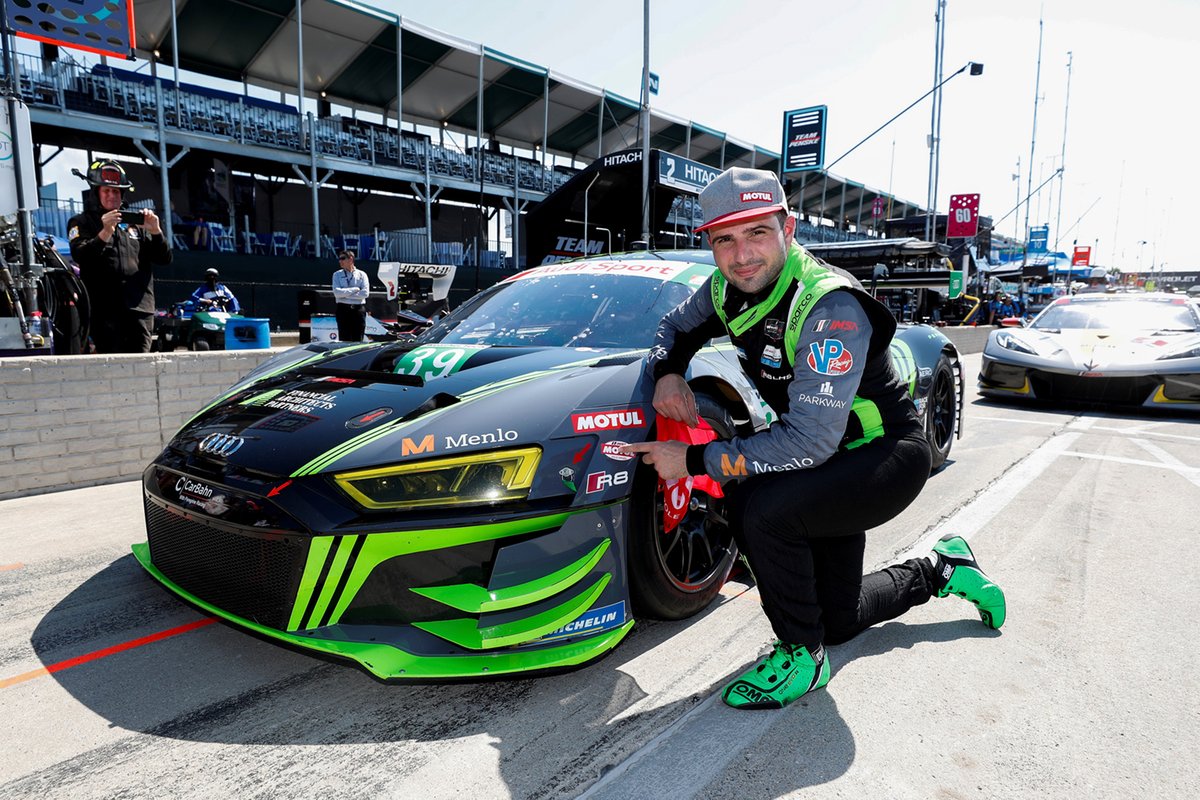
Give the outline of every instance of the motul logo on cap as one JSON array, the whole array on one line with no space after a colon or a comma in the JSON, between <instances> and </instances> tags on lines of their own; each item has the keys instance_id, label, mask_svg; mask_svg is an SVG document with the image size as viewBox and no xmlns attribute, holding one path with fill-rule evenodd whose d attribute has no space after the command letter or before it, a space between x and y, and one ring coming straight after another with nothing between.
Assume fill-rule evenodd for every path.
<instances>
[{"instance_id":1,"label":"motul logo on cap","mask_svg":"<svg viewBox=\"0 0 1200 800\"><path fill-rule=\"evenodd\" d=\"M630 428L641 428L646 426L645 419L639 409L618 410L619 411L578 414L572 415L573 426L576 433L599 430L610 430Z\"/></svg>"},{"instance_id":2,"label":"motul logo on cap","mask_svg":"<svg viewBox=\"0 0 1200 800\"><path fill-rule=\"evenodd\" d=\"M759 192L745 192L741 193L740 198L742 203L756 201L773 202L774 200L773 194L769 192Z\"/></svg>"}]
</instances>

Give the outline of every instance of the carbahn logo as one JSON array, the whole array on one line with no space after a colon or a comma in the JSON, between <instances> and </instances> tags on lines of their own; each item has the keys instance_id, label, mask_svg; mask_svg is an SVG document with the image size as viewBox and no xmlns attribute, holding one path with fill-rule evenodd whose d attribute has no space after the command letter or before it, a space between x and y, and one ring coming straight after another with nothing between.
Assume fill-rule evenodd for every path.
<instances>
[{"instance_id":1,"label":"carbahn logo","mask_svg":"<svg viewBox=\"0 0 1200 800\"><path fill-rule=\"evenodd\" d=\"M203 438L198 446L199 452L219 457L226 458L239 450L246 443L242 437L230 434L214 433Z\"/></svg>"}]
</instances>

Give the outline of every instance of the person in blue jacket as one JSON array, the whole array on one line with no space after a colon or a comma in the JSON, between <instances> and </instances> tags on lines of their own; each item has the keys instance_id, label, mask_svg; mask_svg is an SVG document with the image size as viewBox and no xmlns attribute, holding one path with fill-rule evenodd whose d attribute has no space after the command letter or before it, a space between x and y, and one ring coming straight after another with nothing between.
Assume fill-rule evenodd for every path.
<instances>
[{"instance_id":1,"label":"person in blue jacket","mask_svg":"<svg viewBox=\"0 0 1200 800\"><path fill-rule=\"evenodd\" d=\"M241 311L239 302L233 292L219 280L219 270L210 267L206 272L206 281L192 293L191 299L196 309L203 311L227 311L239 315Z\"/></svg>"},{"instance_id":2,"label":"person in blue jacket","mask_svg":"<svg viewBox=\"0 0 1200 800\"><path fill-rule=\"evenodd\" d=\"M931 458L920 417L888 354L896 320L850 275L813 258L793 240L796 220L788 212L782 186L773 172L732 167L710 182L699 196L704 224L718 269L698 291L663 318L645 365L645 378L654 385L653 409L660 415L696 427L699 409L685 376L691 358L709 339L729 335L745 374L778 417L766 429L698 446L672 441L627 444L666 481L704 474L720 482L729 501L729 526L755 577L765 613L777 638L771 652L724 688L723 701L736 708L780 708L829 682L831 668L825 646L847 641L869 626L900 615L931 598L958 594L976 605L986 626L999 629L1005 618L1004 593L981 571L963 537L945 536L930 553L864 576L865 531L894 518L918 496L929 474Z\"/></svg>"}]
</instances>

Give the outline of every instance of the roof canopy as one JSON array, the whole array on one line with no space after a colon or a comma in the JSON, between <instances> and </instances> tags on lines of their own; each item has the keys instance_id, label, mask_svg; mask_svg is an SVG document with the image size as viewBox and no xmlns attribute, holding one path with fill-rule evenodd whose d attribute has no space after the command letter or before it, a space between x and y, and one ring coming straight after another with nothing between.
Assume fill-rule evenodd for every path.
<instances>
[{"instance_id":1,"label":"roof canopy","mask_svg":"<svg viewBox=\"0 0 1200 800\"><path fill-rule=\"evenodd\" d=\"M185 70L297 94L302 83L304 96L396 117L398 108L405 121L445 129L531 150L544 147L546 152L590 162L597 156L638 146L638 102L476 43L472 43L355 0L177 0L179 63ZM697 123L650 110L650 146L715 167L743 166L778 171L780 155ZM825 173L812 173L790 185L792 203L809 213L870 218L859 211L861 197L868 203L881 193ZM137 24L136 53L148 59L155 50L160 64L173 62L171 3L166 0L134 0ZM918 208L901 202L906 214ZM303 45L303 78L298 68Z\"/></svg>"}]
</instances>

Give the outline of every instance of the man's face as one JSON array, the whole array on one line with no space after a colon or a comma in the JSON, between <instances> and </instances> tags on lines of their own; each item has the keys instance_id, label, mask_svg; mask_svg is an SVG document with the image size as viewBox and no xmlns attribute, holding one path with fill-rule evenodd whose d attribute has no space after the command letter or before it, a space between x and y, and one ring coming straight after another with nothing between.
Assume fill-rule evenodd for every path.
<instances>
[{"instance_id":1,"label":"man's face","mask_svg":"<svg viewBox=\"0 0 1200 800\"><path fill-rule=\"evenodd\" d=\"M714 227L708 231L710 243L718 269L729 282L738 289L749 294L755 294L773 283L779 275L786 261L789 242L793 236L796 221L789 215L781 226L778 212L747 221Z\"/></svg>"},{"instance_id":2,"label":"man's face","mask_svg":"<svg viewBox=\"0 0 1200 800\"><path fill-rule=\"evenodd\" d=\"M348 272L355 269L353 256L344 255L339 257L339 265Z\"/></svg>"},{"instance_id":3,"label":"man's face","mask_svg":"<svg viewBox=\"0 0 1200 800\"><path fill-rule=\"evenodd\" d=\"M98 194L101 206L106 211L120 209L122 197L121 190L110 186L100 186L98 189Z\"/></svg>"}]
</instances>

